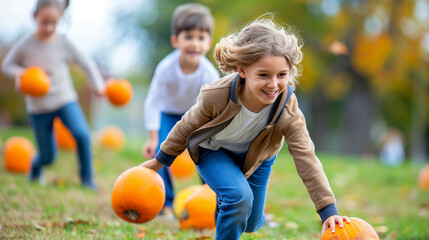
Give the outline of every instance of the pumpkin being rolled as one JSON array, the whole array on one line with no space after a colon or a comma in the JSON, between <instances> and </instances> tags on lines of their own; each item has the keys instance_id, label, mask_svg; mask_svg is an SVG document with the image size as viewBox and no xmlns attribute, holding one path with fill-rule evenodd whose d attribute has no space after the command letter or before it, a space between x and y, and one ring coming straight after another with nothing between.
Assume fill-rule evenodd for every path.
<instances>
[{"instance_id":1,"label":"pumpkin being rolled","mask_svg":"<svg viewBox=\"0 0 429 240\"><path fill-rule=\"evenodd\" d=\"M165 189L163 180L158 173L148 168L137 166L139 167L133 167L123 172L117 179L114 185L111 197L112 208L119 217L128 222L135 223L143 223L149 221L157 216L163 207L165 200Z\"/></svg>"}]
</instances>

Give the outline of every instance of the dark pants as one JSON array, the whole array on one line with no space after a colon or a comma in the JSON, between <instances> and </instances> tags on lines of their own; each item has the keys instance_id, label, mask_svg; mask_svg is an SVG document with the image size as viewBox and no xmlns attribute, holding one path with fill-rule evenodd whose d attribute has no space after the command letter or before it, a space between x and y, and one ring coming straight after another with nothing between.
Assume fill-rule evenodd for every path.
<instances>
[{"instance_id":1,"label":"dark pants","mask_svg":"<svg viewBox=\"0 0 429 240\"><path fill-rule=\"evenodd\" d=\"M32 180L38 179L42 172L42 167L50 164L55 160L56 150L53 133L53 121L55 117L59 117L67 128L70 130L77 143L77 150L80 170L79 171L82 183L83 184L91 184L93 175L92 170L92 161L90 137L90 131L84 115L78 103L76 102L71 102L52 112L40 114L29 114L30 123L33 129L37 143L38 152L33 160L31 169L30 178Z\"/></svg>"}]
</instances>

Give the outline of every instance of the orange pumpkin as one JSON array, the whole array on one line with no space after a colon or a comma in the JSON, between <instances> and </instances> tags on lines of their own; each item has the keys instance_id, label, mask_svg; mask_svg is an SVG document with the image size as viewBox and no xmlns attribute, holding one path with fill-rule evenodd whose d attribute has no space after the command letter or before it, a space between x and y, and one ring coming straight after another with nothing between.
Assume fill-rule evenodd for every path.
<instances>
[{"instance_id":1,"label":"orange pumpkin","mask_svg":"<svg viewBox=\"0 0 429 240\"><path fill-rule=\"evenodd\" d=\"M201 185L193 185L182 189L175 195L173 205L173 211L177 218L179 218L184 209L187 198L193 193L201 187Z\"/></svg>"},{"instance_id":2,"label":"orange pumpkin","mask_svg":"<svg viewBox=\"0 0 429 240\"><path fill-rule=\"evenodd\" d=\"M8 139L5 144L4 149L3 155L4 159L4 165L6 169L11 172L22 173L28 173L30 169L32 160L35 153L35 149L33 144L26 137L15 136Z\"/></svg>"},{"instance_id":3,"label":"orange pumpkin","mask_svg":"<svg viewBox=\"0 0 429 240\"><path fill-rule=\"evenodd\" d=\"M200 188L190 195L186 201L184 209L179 219L181 229L187 229L191 228L202 229L210 229L215 227L215 219L216 199L216 195L212 189L206 184L200 187Z\"/></svg>"},{"instance_id":4,"label":"orange pumpkin","mask_svg":"<svg viewBox=\"0 0 429 240\"><path fill-rule=\"evenodd\" d=\"M22 92L23 92L30 95L34 97L40 97L44 95L49 91L50 85L49 77L48 76L43 69L37 66L29 66L24 72L21 76L21 80L20 85Z\"/></svg>"},{"instance_id":5,"label":"orange pumpkin","mask_svg":"<svg viewBox=\"0 0 429 240\"><path fill-rule=\"evenodd\" d=\"M187 178L191 177L195 174L197 170L196 169L195 164L191 158L188 151L186 149L183 153L176 157L175 161L173 163L170 167L171 172L174 177L181 178Z\"/></svg>"},{"instance_id":6,"label":"orange pumpkin","mask_svg":"<svg viewBox=\"0 0 429 240\"><path fill-rule=\"evenodd\" d=\"M101 131L100 140L101 145L108 149L115 150L120 150L124 147L126 140L126 138L124 134L120 128L116 126L107 126Z\"/></svg>"},{"instance_id":7,"label":"orange pumpkin","mask_svg":"<svg viewBox=\"0 0 429 240\"><path fill-rule=\"evenodd\" d=\"M379 238L376 232L373 227L362 219L351 217L348 225L345 221L343 229L339 227L338 223L336 223L335 232L334 234L331 231L329 227L322 237L321 240L348 240L357 239L374 240L378 240Z\"/></svg>"},{"instance_id":8,"label":"orange pumpkin","mask_svg":"<svg viewBox=\"0 0 429 240\"><path fill-rule=\"evenodd\" d=\"M60 118L56 117L53 124L54 128L55 139L59 148L67 150L75 150L76 148L76 141L69 130L63 123Z\"/></svg>"},{"instance_id":9,"label":"orange pumpkin","mask_svg":"<svg viewBox=\"0 0 429 240\"><path fill-rule=\"evenodd\" d=\"M419 174L419 187L424 190L429 190L429 165L428 165L422 169L421 170Z\"/></svg>"},{"instance_id":10,"label":"orange pumpkin","mask_svg":"<svg viewBox=\"0 0 429 240\"><path fill-rule=\"evenodd\" d=\"M123 172L117 179L114 185L111 197L112 208L119 217L128 222L135 223L143 223L149 221L158 215L164 205L165 199L165 189L163 180L158 173L148 168L137 166L138 167L133 167Z\"/></svg>"},{"instance_id":11,"label":"orange pumpkin","mask_svg":"<svg viewBox=\"0 0 429 240\"><path fill-rule=\"evenodd\" d=\"M128 103L132 97L133 93L133 89L131 84L126 80L125 79L119 80L109 79L106 83L106 94L109 100L113 105L118 106L122 106Z\"/></svg>"}]
</instances>

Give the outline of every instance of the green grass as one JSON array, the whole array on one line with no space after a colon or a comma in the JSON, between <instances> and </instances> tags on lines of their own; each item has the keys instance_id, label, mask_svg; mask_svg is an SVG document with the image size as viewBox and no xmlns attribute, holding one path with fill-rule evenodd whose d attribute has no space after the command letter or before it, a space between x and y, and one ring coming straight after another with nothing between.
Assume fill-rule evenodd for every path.
<instances>
[{"instance_id":1,"label":"green grass","mask_svg":"<svg viewBox=\"0 0 429 240\"><path fill-rule=\"evenodd\" d=\"M137 165L143 161L140 152L141 143L136 143L117 153L107 151L94 147L94 163L96 174L96 181L101 189L97 193L80 187L77 172L76 154L69 152L60 151L54 164L44 170L48 185L44 186L28 182L26 176L7 172L0 165L0 239L136 239L136 233L146 232L144 239L194 239L205 236L214 237L214 230L198 231L181 231L177 221L169 222L156 218L148 223L137 225L124 222L114 214L110 204L111 189L118 175L126 169ZM371 224L379 233L380 239L429 239L429 192L418 190L417 177L421 167L407 163L394 168L384 166L375 160L345 157L334 155L318 154L337 199L337 204L340 214L362 218ZM291 158L286 149L279 154L274 166L266 206L266 213L274 215L274 221L279 223L278 227L272 228L265 226L255 233L243 235L242 239L319 239L321 227L319 218L304 186L297 174ZM0 137L4 141L11 135L22 135L33 139L29 129L16 129L10 130L0 129ZM176 190L198 182L196 178L187 181L179 180L175 182Z\"/></svg>"}]
</instances>

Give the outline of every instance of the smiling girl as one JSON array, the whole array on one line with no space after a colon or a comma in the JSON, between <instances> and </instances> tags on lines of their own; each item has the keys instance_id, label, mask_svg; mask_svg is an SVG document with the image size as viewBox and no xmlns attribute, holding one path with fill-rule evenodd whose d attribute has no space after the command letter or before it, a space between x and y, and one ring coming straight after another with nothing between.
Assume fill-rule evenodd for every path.
<instances>
[{"instance_id":1,"label":"smiling girl","mask_svg":"<svg viewBox=\"0 0 429 240\"><path fill-rule=\"evenodd\" d=\"M297 99L293 92L298 72L297 67L302 59L301 47L296 36L286 32L284 28L277 26L269 19L257 19L237 33L224 38L215 47L215 58L221 70L228 75L203 87L198 98L198 102L190 109L174 127L154 158L141 164L141 166L157 170L164 165L170 166L176 157L187 148L197 167L201 176L217 195L218 211L216 222L216 239L239 239L243 232L253 232L258 230L264 222L264 210L269 176L277 155L286 141L298 172L308 190L323 223L322 232L329 228L334 232L336 222L343 228L343 221L350 222L346 216L339 216L335 203L335 198L324 172L321 163L314 153L314 147L307 130L304 117L298 106Z\"/></svg>"}]
</instances>

